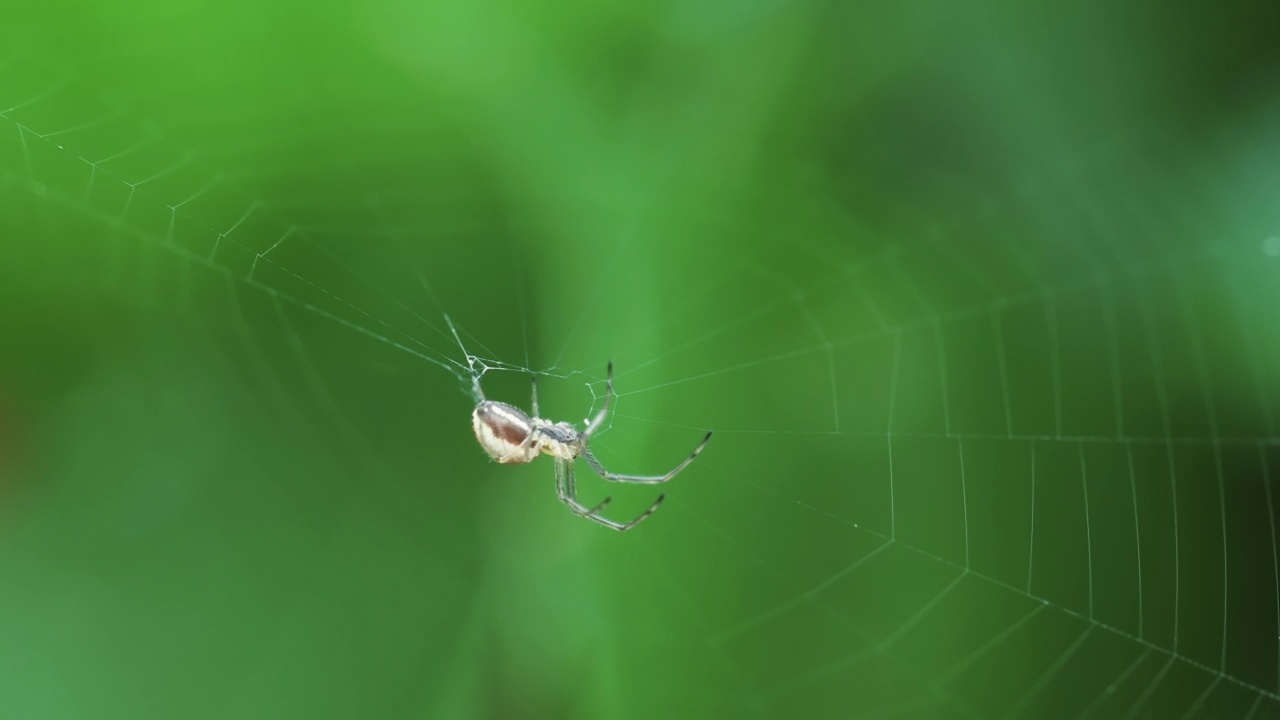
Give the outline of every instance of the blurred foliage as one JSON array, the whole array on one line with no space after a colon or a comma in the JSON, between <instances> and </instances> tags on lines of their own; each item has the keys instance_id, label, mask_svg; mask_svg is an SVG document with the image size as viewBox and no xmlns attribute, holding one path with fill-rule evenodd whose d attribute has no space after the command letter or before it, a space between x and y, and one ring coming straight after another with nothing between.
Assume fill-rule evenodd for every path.
<instances>
[{"instance_id":1,"label":"blurred foliage","mask_svg":"<svg viewBox=\"0 0 1280 720\"><path fill-rule=\"evenodd\" d=\"M0 717L532 718L970 716L1265 717L1278 713L1275 530L1277 320L1277 9L1254 4L711 2L679 3L131 2L32 4L6 9L0 87ZM599 408L606 361L618 363L616 414L594 447L609 468L660 473L715 427L709 450L669 488L666 505L634 533L616 536L571 515L555 500L549 460L518 468L489 464L470 438L468 361L443 319L448 313L483 368L485 393L527 408L528 371L539 371L543 415L574 421ZM626 518L652 502L652 488L613 488L581 476L584 498L617 491L610 515Z\"/></svg>"}]
</instances>

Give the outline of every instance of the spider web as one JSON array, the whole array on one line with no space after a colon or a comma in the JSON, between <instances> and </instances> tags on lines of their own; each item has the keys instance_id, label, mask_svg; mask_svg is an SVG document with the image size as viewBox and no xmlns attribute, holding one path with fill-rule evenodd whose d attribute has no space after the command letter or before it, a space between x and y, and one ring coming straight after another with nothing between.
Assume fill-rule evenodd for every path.
<instances>
[{"instance_id":1,"label":"spider web","mask_svg":"<svg viewBox=\"0 0 1280 720\"><path fill-rule=\"evenodd\" d=\"M56 462L15 467L3 564L8 678L4 692L25 714L124 712L143 696L161 712L217 696L217 712L405 715L767 716L1264 717L1280 715L1280 593L1275 514L1278 245L1258 187L1275 178L1253 164L1258 135L1194 158L1166 140L1121 142L996 191L943 184L954 203L929 210L885 196L853 210L831 197L806 163L777 169L773 183L694 211L645 185L619 208L617 175L547 191L460 139L448 118L332 110L305 127L293 106L208 118L208 100L112 101L85 73L21 51L2 65L0 121L6 291L18 341L87 356L69 375L9 370L59 409L41 417ZM553 500L549 467L499 468L484 462L465 428L476 375L489 396L527 407L528 375L539 374L543 416L577 421L599 407L606 360L616 362L617 406L593 447L608 468L659 473L714 427L714 440L637 533L617 537L572 517ZM646 490L615 490L618 518L652 502ZM565 173L597 169L586 151L557 166ZM175 640L207 659L168 663ZM664 231L710 240L653 246ZM536 200L512 204L502 181ZM702 187L708 178L675 176L677 187Z\"/></svg>"}]
</instances>

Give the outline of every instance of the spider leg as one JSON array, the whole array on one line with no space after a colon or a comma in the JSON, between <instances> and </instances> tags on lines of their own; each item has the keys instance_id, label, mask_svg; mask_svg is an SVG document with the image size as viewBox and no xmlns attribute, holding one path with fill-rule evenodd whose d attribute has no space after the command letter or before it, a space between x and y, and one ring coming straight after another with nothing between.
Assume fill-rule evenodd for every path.
<instances>
[{"instance_id":1,"label":"spider leg","mask_svg":"<svg viewBox=\"0 0 1280 720\"><path fill-rule=\"evenodd\" d=\"M556 487L558 498L577 514L593 519L604 520L603 518L594 517L595 512L601 509L611 502L612 498L607 497L593 508L588 508L580 503L576 498L576 493L572 463L561 458L555 458Z\"/></svg>"},{"instance_id":2,"label":"spider leg","mask_svg":"<svg viewBox=\"0 0 1280 720\"><path fill-rule=\"evenodd\" d=\"M577 512L583 507L576 499L576 488L572 463L569 461L558 460L558 462L563 462L566 466L563 474L565 487L565 491L561 498L563 501L566 497L573 502L570 506ZM584 514L589 517L596 516L603 509L610 504L612 500L612 496L607 496ZM559 469L558 474L557 481L560 481Z\"/></svg>"},{"instance_id":3,"label":"spider leg","mask_svg":"<svg viewBox=\"0 0 1280 720\"><path fill-rule=\"evenodd\" d=\"M689 456L666 474L652 476L621 474L607 471L587 448L583 450L582 456L596 473L608 481L641 484L659 484L667 482L673 478L694 461L709 441L713 432L709 431Z\"/></svg>"},{"instance_id":4,"label":"spider leg","mask_svg":"<svg viewBox=\"0 0 1280 720\"><path fill-rule=\"evenodd\" d=\"M614 391L612 383L613 371L613 364L610 360L607 367L606 389L606 393L601 409L593 419L589 422L582 435L588 438L601 426L606 418L610 404Z\"/></svg>"},{"instance_id":5,"label":"spider leg","mask_svg":"<svg viewBox=\"0 0 1280 720\"><path fill-rule=\"evenodd\" d=\"M539 415L537 389L537 374L531 374L532 395L531 408L531 417L537 418Z\"/></svg>"},{"instance_id":6,"label":"spider leg","mask_svg":"<svg viewBox=\"0 0 1280 720\"><path fill-rule=\"evenodd\" d=\"M621 523L601 516L596 513L611 502L611 497L607 497L593 508L587 508L576 499L572 462L557 457L555 465L558 498L576 514L611 529L621 532L627 531L652 514L666 497L661 494L654 503L639 516L626 523Z\"/></svg>"}]
</instances>

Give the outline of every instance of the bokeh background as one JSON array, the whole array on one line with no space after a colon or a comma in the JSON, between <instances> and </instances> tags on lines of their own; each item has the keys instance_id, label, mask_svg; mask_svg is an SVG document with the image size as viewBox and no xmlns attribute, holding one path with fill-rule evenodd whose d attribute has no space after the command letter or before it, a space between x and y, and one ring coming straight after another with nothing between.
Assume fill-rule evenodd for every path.
<instances>
[{"instance_id":1,"label":"bokeh background","mask_svg":"<svg viewBox=\"0 0 1280 720\"><path fill-rule=\"evenodd\" d=\"M0 51L0 717L15 718L1280 717L1280 587L1276 543L1280 345L1280 53L1277 10L1260 4L845 2L173 2L132 1L7 7ZM594 449L609 468L659 473L679 461L709 427L717 434L648 522L621 536L573 516L556 501L549 460L518 467L490 464L468 429L473 370L489 396L527 407L530 372L539 372L543 415L576 422L600 407L606 361L616 362L618 402ZM584 470L578 483L588 504L612 492L612 518L640 512L657 490L607 486Z\"/></svg>"}]
</instances>

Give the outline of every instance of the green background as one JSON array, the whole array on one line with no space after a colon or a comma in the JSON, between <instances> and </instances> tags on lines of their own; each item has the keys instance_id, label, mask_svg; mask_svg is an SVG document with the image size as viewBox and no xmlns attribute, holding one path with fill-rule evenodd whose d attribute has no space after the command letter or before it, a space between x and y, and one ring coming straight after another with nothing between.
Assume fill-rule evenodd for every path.
<instances>
[{"instance_id":1,"label":"green background","mask_svg":"<svg viewBox=\"0 0 1280 720\"><path fill-rule=\"evenodd\" d=\"M1272 484L1279 475L1280 152L1276 10L1146 3L550 2L132 3L8 7L0 47L0 718L1280 717L1280 593ZM575 421L600 408L606 361L616 362L618 403L593 449L612 470L662 473L713 427L717 434L646 524L621 536L573 516L555 500L550 460L499 467L471 439L468 359L447 328L451 316L489 396L527 407L529 370L539 371L543 416ZM579 484L588 505L612 491L611 517L627 518L652 502L654 488L606 487L583 468Z\"/></svg>"}]
</instances>

